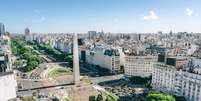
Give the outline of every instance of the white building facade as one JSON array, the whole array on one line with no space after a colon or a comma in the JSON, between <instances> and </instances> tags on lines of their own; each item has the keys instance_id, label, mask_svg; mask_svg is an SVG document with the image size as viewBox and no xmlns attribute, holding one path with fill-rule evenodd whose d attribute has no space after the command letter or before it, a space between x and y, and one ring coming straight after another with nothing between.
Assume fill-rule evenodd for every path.
<instances>
[{"instance_id":1,"label":"white building facade","mask_svg":"<svg viewBox=\"0 0 201 101\"><path fill-rule=\"evenodd\" d=\"M153 88L158 90L167 92L173 94L174 90L175 80L176 68L173 66L167 65L162 63L158 63L154 65L152 76L152 86Z\"/></svg>"},{"instance_id":2,"label":"white building facade","mask_svg":"<svg viewBox=\"0 0 201 101\"><path fill-rule=\"evenodd\" d=\"M126 77L135 76L147 77L151 76L153 67L154 65L157 61L157 57L155 56L139 56L129 55L125 55L124 66L125 73L124 73Z\"/></svg>"},{"instance_id":3,"label":"white building facade","mask_svg":"<svg viewBox=\"0 0 201 101\"><path fill-rule=\"evenodd\" d=\"M183 72L182 87L181 92L182 90L181 94L189 101L201 101L201 74L190 73L188 72Z\"/></svg>"},{"instance_id":4,"label":"white building facade","mask_svg":"<svg viewBox=\"0 0 201 101\"><path fill-rule=\"evenodd\" d=\"M185 97L187 101L201 101L201 74L187 72L187 71L178 70L173 66L168 65L160 63L159 63L154 66L152 78L152 85L153 89L155 89L161 91L166 92L179 96L183 96Z\"/></svg>"},{"instance_id":5,"label":"white building facade","mask_svg":"<svg viewBox=\"0 0 201 101\"><path fill-rule=\"evenodd\" d=\"M90 64L99 65L101 67L105 68L109 70L113 73L119 72L120 70L120 58L119 54L117 50L115 51L112 49L108 49L101 47L96 47L92 50L86 50L86 62Z\"/></svg>"},{"instance_id":6,"label":"white building facade","mask_svg":"<svg viewBox=\"0 0 201 101\"><path fill-rule=\"evenodd\" d=\"M0 38L0 101L7 101L16 97L16 91L17 83L14 77L14 75L12 71L14 70L12 70L12 66L11 53L12 55L10 44L11 46L10 37L1 32L3 36L1 37ZM2 31L6 30L3 28L4 29L0 31Z\"/></svg>"},{"instance_id":7,"label":"white building facade","mask_svg":"<svg viewBox=\"0 0 201 101\"><path fill-rule=\"evenodd\" d=\"M10 99L16 98L16 91L17 83L15 79L14 78L14 74L12 73L0 73L0 88L1 86L0 95L0 101L8 101Z\"/></svg>"}]
</instances>

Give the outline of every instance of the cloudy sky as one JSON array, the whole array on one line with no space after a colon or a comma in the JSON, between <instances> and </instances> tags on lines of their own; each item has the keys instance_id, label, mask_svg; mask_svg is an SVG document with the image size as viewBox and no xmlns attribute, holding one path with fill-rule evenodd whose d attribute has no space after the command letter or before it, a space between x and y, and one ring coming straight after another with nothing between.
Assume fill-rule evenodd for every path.
<instances>
[{"instance_id":1,"label":"cloudy sky","mask_svg":"<svg viewBox=\"0 0 201 101\"><path fill-rule=\"evenodd\" d=\"M0 5L0 22L4 23L8 32L16 32L23 33L25 27L29 27L32 32L86 32L89 30L95 30L99 31L103 29L106 32L155 32L159 31L168 32L172 30L176 32L184 31L193 32L201 32L201 0L1 0Z\"/></svg>"}]
</instances>

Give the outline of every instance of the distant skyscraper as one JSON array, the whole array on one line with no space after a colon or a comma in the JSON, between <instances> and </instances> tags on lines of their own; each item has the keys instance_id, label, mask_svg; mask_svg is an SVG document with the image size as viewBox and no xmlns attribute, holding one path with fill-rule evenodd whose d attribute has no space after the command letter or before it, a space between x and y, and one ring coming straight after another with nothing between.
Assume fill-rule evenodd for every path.
<instances>
[{"instance_id":1,"label":"distant skyscraper","mask_svg":"<svg viewBox=\"0 0 201 101\"><path fill-rule=\"evenodd\" d=\"M142 41L141 40L141 34L139 34L138 40Z\"/></svg>"},{"instance_id":2,"label":"distant skyscraper","mask_svg":"<svg viewBox=\"0 0 201 101\"><path fill-rule=\"evenodd\" d=\"M169 34L172 36L173 32L172 31L172 29Z\"/></svg>"},{"instance_id":3,"label":"distant skyscraper","mask_svg":"<svg viewBox=\"0 0 201 101\"><path fill-rule=\"evenodd\" d=\"M30 32L29 28L25 28L25 35L29 35L30 33Z\"/></svg>"},{"instance_id":4,"label":"distant skyscraper","mask_svg":"<svg viewBox=\"0 0 201 101\"><path fill-rule=\"evenodd\" d=\"M95 31L88 31L88 35L89 39L92 39L96 36L97 32Z\"/></svg>"},{"instance_id":5,"label":"distant skyscraper","mask_svg":"<svg viewBox=\"0 0 201 101\"><path fill-rule=\"evenodd\" d=\"M0 36L5 35L5 27L3 23L0 23Z\"/></svg>"},{"instance_id":6,"label":"distant skyscraper","mask_svg":"<svg viewBox=\"0 0 201 101\"><path fill-rule=\"evenodd\" d=\"M75 85L78 85L80 82L80 76L79 63L78 48L78 43L77 34L74 34L73 39L73 71L74 81Z\"/></svg>"},{"instance_id":7,"label":"distant skyscraper","mask_svg":"<svg viewBox=\"0 0 201 101\"><path fill-rule=\"evenodd\" d=\"M25 28L25 33L24 31L25 35L25 40L27 41L31 41L32 38L30 37L32 37L30 33L30 29L29 28Z\"/></svg>"}]
</instances>

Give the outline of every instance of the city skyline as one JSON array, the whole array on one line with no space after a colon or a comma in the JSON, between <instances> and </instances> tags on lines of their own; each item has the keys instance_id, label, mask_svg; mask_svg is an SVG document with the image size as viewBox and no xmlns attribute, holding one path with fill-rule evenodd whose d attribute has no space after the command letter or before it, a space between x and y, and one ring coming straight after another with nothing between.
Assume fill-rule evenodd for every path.
<instances>
[{"instance_id":1,"label":"city skyline","mask_svg":"<svg viewBox=\"0 0 201 101\"><path fill-rule=\"evenodd\" d=\"M201 0L14 0L2 0L0 3L0 93L0 101L201 101L201 12Z\"/></svg>"},{"instance_id":2,"label":"city skyline","mask_svg":"<svg viewBox=\"0 0 201 101\"><path fill-rule=\"evenodd\" d=\"M90 0L80 1L82 0L70 1L71 0L48 1L50 2L44 1L31 0L27 1L25 0L8 2L10 1L2 1L0 5L0 22L5 23L7 31L17 33L24 33L24 28L29 27L32 32L38 33L61 32L69 33L70 32L75 32L82 33L91 30L101 31L102 29L106 32L118 33L126 32L124 33L147 32L151 32L151 33L160 31L167 32L171 30L174 32L185 32L183 31L192 32L201 32L200 25L201 27L201 19L198 19L201 17L201 13L199 12L201 9L200 5L201 1L195 0L187 1L189 0L178 0L162 1L152 0L148 1L142 0L123 0L125 1L117 0L104 0L98 1Z\"/></svg>"}]
</instances>

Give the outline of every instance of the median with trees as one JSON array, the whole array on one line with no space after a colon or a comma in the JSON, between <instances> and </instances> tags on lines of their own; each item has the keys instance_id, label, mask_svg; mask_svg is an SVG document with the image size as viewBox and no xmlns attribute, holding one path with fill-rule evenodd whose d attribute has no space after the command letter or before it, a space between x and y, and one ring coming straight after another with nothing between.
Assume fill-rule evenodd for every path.
<instances>
[{"instance_id":1,"label":"median with trees","mask_svg":"<svg viewBox=\"0 0 201 101\"><path fill-rule=\"evenodd\" d=\"M73 63L72 59L73 61L72 56L73 58L72 54L62 52L59 50L50 46L49 44L41 43L39 44L38 42L34 41L32 42L28 42L28 44L34 48L36 50L42 51L47 55L50 57L54 58L56 61L64 62L68 62L71 67L72 65L72 61Z\"/></svg>"},{"instance_id":2,"label":"median with trees","mask_svg":"<svg viewBox=\"0 0 201 101\"><path fill-rule=\"evenodd\" d=\"M27 46L26 42L21 39L15 38L13 38L11 42L12 51L13 55L16 55L14 56L18 57L18 60L17 58L14 64L16 66L16 70L17 69L24 72L28 72L36 68L36 66L37 68L39 64L44 62L46 61L42 58L38 56L40 55L36 53L33 49L28 46ZM24 60L27 62L25 64L27 65L23 66L23 63L19 62L21 61Z\"/></svg>"}]
</instances>

